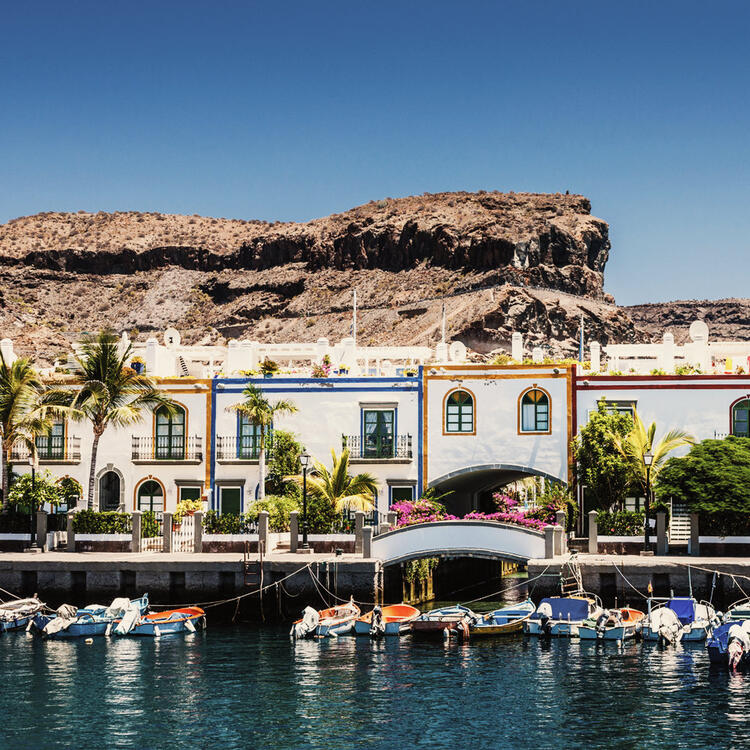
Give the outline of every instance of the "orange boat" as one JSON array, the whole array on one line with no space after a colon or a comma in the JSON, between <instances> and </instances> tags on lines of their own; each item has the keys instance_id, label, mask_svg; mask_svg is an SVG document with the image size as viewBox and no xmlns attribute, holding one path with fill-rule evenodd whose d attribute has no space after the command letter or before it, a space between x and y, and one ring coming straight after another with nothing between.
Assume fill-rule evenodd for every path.
<instances>
[{"instance_id":1,"label":"orange boat","mask_svg":"<svg viewBox=\"0 0 750 750\"><path fill-rule=\"evenodd\" d=\"M579 638L584 639L624 640L635 636L636 629L646 615L641 611L626 607L619 609L606 610L596 619L587 619L579 627Z\"/></svg>"},{"instance_id":2,"label":"orange boat","mask_svg":"<svg viewBox=\"0 0 750 750\"><path fill-rule=\"evenodd\" d=\"M316 611L310 607L306 607L303 613L303 618L294 622L290 635L296 638L310 637L314 635L318 637L335 636L346 634L353 629L355 620L360 616L360 610L351 597L349 602L327 609Z\"/></svg>"},{"instance_id":3,"label":"orange boat","mask_svg":"<svg viewBox=\"0 0 750 750\"><path fill-rule=\"evenodd\" d=\"M355 635L375 635L379 634L390 635L398 635L409 630L412 622L420 615L419 610L409 604L397 604L377 607L356 620L354 626Z\"/></svg>"},{"instance_id":4,"label":"orange boat","mask_svg":"<svg viewBox=\"0 0 750 750\"><path fill-rule=\"evenodd\" d=\"M167 635L188 632L194 632L199 629L205 628L205 611L198 607L186 607L161 612L157 612L133 618L128 622L126 617L116 621L115 634L121 635L157 637Z\"/></svg>"}]
</instances>

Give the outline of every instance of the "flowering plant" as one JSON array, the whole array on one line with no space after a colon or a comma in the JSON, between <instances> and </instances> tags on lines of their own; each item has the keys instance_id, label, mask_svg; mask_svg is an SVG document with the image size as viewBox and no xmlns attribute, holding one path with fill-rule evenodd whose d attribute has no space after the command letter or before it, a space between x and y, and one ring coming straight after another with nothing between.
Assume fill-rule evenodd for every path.
<instances>
[{"instance_id":1,"label":"flowering plant","mask_svg":"<svg viewBox=\"0 0 750 750\"><path fill-rule=\"evenodd\" d=\"M332 367L329 355L324 355L324 356L320 364L314 364L312 371L312 377L317 378L328 378L330 375Z\"/></svg>"}]
</instances>

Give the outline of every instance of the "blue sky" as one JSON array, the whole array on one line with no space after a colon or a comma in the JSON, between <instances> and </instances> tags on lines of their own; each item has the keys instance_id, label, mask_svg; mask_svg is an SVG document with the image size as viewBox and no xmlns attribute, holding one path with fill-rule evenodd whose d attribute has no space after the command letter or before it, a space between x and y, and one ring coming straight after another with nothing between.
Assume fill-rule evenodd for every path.
<instances>
[{"instance_id":1,"label":"blue sky","mask_svg":"<svg viewBox=\"0 0 750 750\"><path fill-rule=\"evenodd\" d=\"M107 2L6 3L0 38L0 221L45 210L145 210L271 220L308 220L375 199L449 190L579 191L592 199L593 213L610 223L613 248L605 286L622 304L673 299L749 296L747 251L750 235L750 51L750 5L742 2L407 2Z\"/></svg>"}]
</instances>

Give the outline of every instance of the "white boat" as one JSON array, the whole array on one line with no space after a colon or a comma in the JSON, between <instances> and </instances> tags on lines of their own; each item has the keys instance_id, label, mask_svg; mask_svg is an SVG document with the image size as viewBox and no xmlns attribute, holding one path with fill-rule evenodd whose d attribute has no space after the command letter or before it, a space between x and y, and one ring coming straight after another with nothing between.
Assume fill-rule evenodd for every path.
<instances>
[{"instance_id":1,"label":"white boat","mask_svg":"<svg viewBox=\"0 0 750 750\"><path fill-rule=\"evenodd\" d=\"M620 641L635 637L636 629L645 616L643 611L627 608L604 610L596 620L586 620L579 628L579 637L584 640L609 640Z\"/></svg>"},{"instance_id":2,"label":"white boat","mask_svg":"<svg viewBox=\"0 0 750 750\"><path fill-rule=\"evenodd\" d=\"M44 609L45 605L36 597L17 599L8 602L0 603L0 633L8 631L19 630L26 628L33 617Z\"/></svg>"},{"instance_id":3,"label":"white boat","mask_svg":"<svg viewBox=\"0 0 750 750\"><path fill-rule=\"evenodd\" d=\"M598 598L594 595L583 594L569 597L553 597L542 599L536 611L525 623L525 631L528 635L574 637L579 635L580 626L587 620L596 620L604 611Z\"/></svg>"},{"instance_id":4,"label":"white boat","mask_svg":"<svg viewBox=\"0 0 750 750\"><path fill-rule=\"evenodd\" d=\"M673 644L682 640L689 641L704 641L714 626L716 613L712 605L706 602L698 602L692 597L653 598L648 599L647 613L642 625L642 638L647 641L657 641L667 644Z\"/></svg>"}]
</instances>

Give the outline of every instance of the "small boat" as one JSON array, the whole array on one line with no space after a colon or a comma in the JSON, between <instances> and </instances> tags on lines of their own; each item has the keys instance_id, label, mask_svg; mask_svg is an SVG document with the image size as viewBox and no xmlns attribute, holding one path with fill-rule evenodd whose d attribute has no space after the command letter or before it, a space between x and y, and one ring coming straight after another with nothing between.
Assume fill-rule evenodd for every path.
<instances>
[{"instance_id":1,"label":"small boat","mask_svg":"<svg viewBox=\"0 0 750 750\"><path fill-rule=\"evenodd\" d=\"M411 605L403 604L397 604L377 607L357 619L354 624L354 632L358 635L370 635L374 637L381 635L397 635L409 631L412 623L420 614L419 610Z\"/></svg>"},{"instance_id":2,"label":"small boat","mask_svg":"<svg viewBox=\"0 0 750 750\"><path fill-rule=\"evenodd\" d=\"M711 604L704 602L699 603L692 597L659 598L653 597L648 600L647 613L642 622L642 638L648 641L658 641L664 644L674 644L681 640L690 641L704 641L715 623L716 612Z\"/></svg>"},{"instance_id":3,"label":"small boat","mask_svg":"<svg viewBox=\"0 0 750 750\"><path fill-rule=\"evenodd\" d=\"M445 638L454 635L463 639L468 639L470 632L470 625L474 622L478 622L481 617L465 606L459 604L433 610L422 614L411 623L411 631L414 636L439 636Z\"/></svg>"},{"instance_id":4,"label":"small boat","mask_svg":"<svg viewBox=\"0 0 750 750\"><path fill-rule=\"evenodd\" d=\"M505 635L522 632L524 628L524 624L536 610L534 603L529 598L526 601L501 608L482 616L480 620L470 625L471 637Z\"/></svg>"},{"instance_id":5,"label":"small boat","mask_svg":"<svg viewBox=\"0 0 750 750\"><path fill-rule=\"evenodd\" d=\"M136 618L128 618L127 615L116 622L113 633L117 635L157 637L195 631L206 628L205 611L198 607L186 607L143 615Z\"/></svg>"},{"instance_id":6,"label":"small boat","mask_svg":"<svg viewBox=\"0 0 750 750\"><path fill-rule=\"evenodd\" d=\"M750 598L744 598L730 605L724 617L725 620L750 620Z\"/></svg>"},{"instance_id":7,"label":"small boat","mask_svg":"<svg viewBox=\"0 0 750 750\"><path fill-rule=\"evenodd\" d=\"M603 611L598 597L583 594L576 596L543 598L537 609L526 621L524 627L526 633L530 635L553 636L578 636L580 626L587 620L597 620Z\"/></svg>"},{"instance_id":8,"label":"small boat","mask_svg":"<svg viewBox=\"0 0 750 750\"><path fill-rule=\"evenodd\" d=\"M36 614L29 626L46 638L61 639L109 635L116 620L123 618L129 612L135 612L141 615L147 611L149 603L148 594L137 599L117 598L107 607L95 604L81 609L76 609L70 605L62 605L55 613L47 615Z\"/></svg>"},{"instance_id":9,"label":"small boat","mask_svg":"<svg viewBox=\"0 0 750 750\"><path fill-rule=\"evenodd\" d=\"M12 600L8 602L0 603L0 633L17 630L21 630L27 627L34 616L43 611L45 606L38 598L34 597L19 599Z\"/></svg>"},{"instance_id":10,"label":"small boat","mask_svg":"<svg viewBox=\"0 0 750 750\"><path fill-rule=\"evenodd\" d=\"M597 639L621 641L635 636L638 624L644 619L645 615L642 611L627 608L604 610L597 619L587 619L578 628L579 638L588 640Z\"/></svg>"},{"instance_id":11,"label":"small boat","mask_svg":"<svg viewBox=\"0 0 750 750\"><path fill-rule=\"evenodd\" d=\"M354 622L360 615L360 608L354 603L353 597L347 603L323 610L317 611L310 607L305 608L302 618L294 622L290 634L293 638L340 636L350 632L354 629Z\"/></svg>"},{"instance_id":12,"label":"small boat","mask_svg":"<svg viewBox=\"0 0 750 750\"><path fill-rule=\"evenodd\" d=\"M733 672L739 669L747 669L750 665L750 620L731 620L716 627L707 642L707 647L710 663L730 668Z\"/></svg>"}]
</instances>

